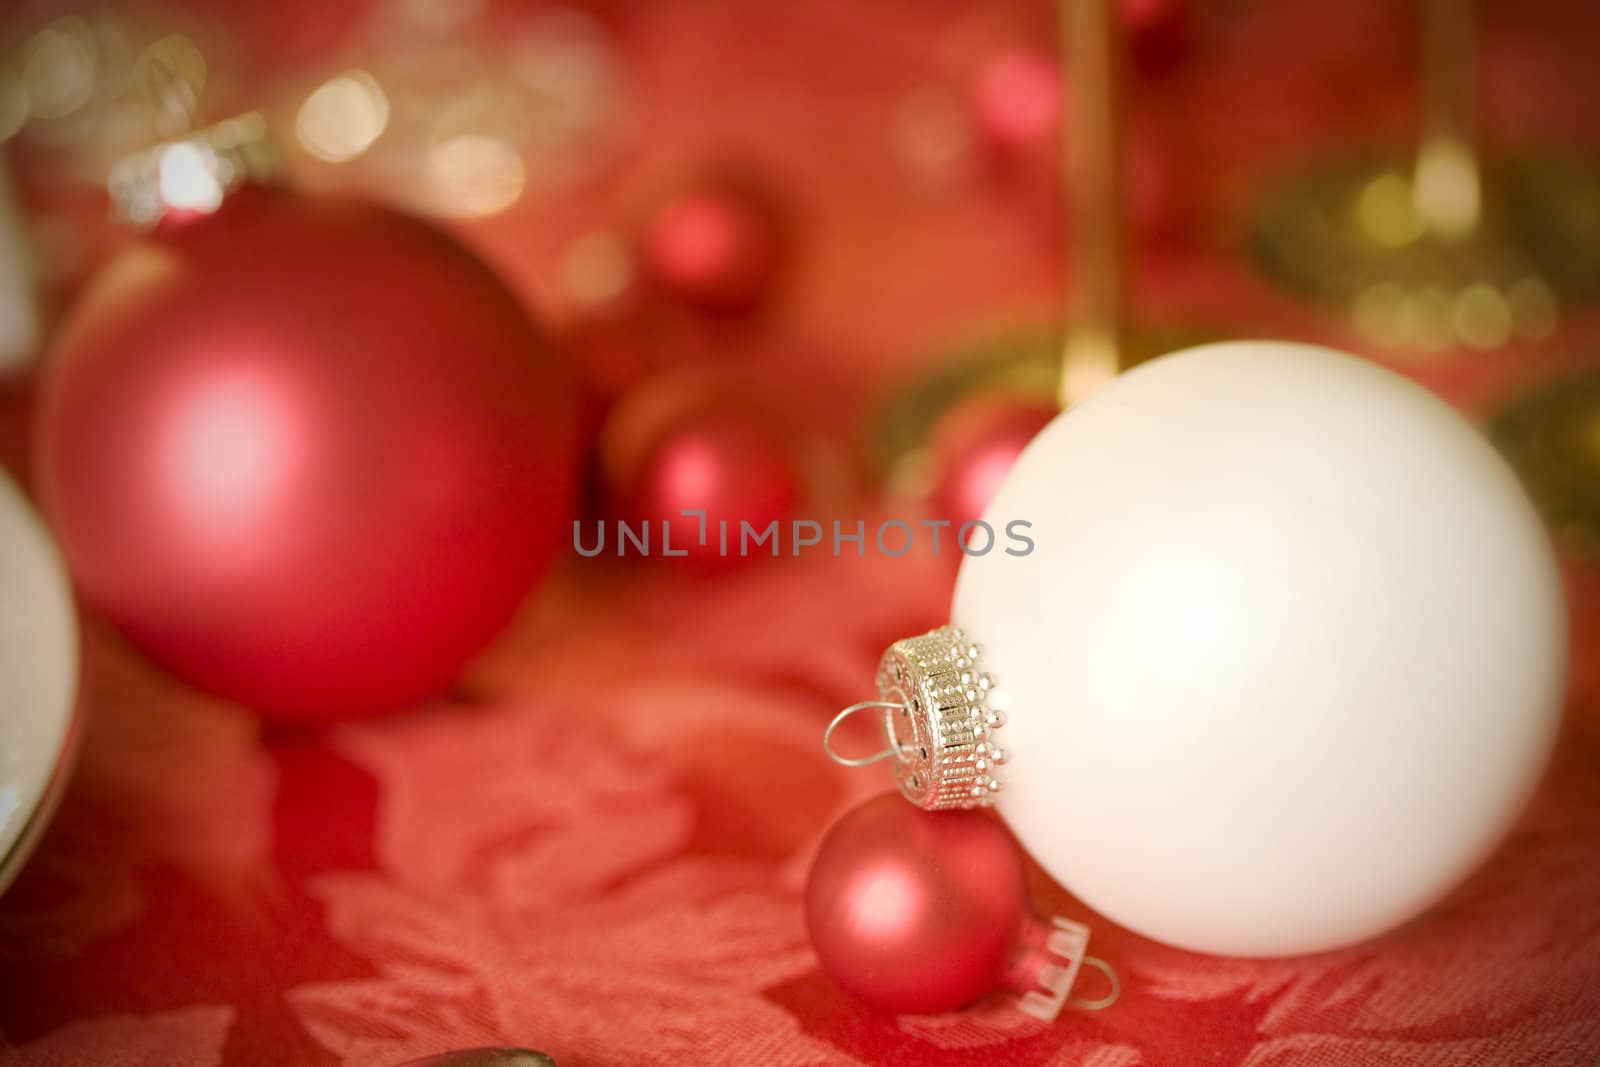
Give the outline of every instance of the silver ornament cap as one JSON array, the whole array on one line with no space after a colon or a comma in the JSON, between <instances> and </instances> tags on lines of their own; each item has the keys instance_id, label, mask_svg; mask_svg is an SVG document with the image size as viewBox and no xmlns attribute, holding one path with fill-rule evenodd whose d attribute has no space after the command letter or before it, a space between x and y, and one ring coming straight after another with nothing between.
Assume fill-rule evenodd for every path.
<instances>
[{"instance_id":1,"label":"silver ornament cap","mask_svg":"<svg viewBox=\"0 0 1600 1067\"><path fill-rule=\"evenodd\" d=\"M900 705L885 710L891 746L896 750L895 775L903 796L926 810L966 809L990 804L1004 785L999 770L1006 758L995 737L1005 723L1004 713L988 705L994 679L981 668L982 649L957 627L945 626L922 635L897 641L884 652L875 681L883 703Z\"/></svg>"},{"instance_id":2,"label":"silver ornament cap","mask_svg":"<svg viewBox=\"0 0 1600 1067\"><path fill-rule=\"evenodd\" d=\"M848 766L860 766L892 757L896 781L904 797L923 810L969 809L990 804L1004 786L999 769L1005 762L1005 753L996 736L1006 723L1004 713L988 704L996 680L982 668L982 648L957 627L945 626L915 637L895 641L883 654L876 676L878 700L863 701L839 712L824 734L824 746L831 759ZM840 756L832 746L832 733L847 717L868 708L882 709L886 748L874 755L859 759Z\"/></svg>"}]
</instances>

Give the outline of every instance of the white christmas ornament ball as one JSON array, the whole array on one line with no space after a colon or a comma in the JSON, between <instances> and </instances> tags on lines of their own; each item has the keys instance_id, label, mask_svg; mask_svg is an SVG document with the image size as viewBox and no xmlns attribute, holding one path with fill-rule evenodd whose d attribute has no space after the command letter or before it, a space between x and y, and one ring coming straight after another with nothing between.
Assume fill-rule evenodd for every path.
<instances>
[{"instance_id":1,"label":"white christmas ornament ball","mask_svg":"<svg viewBox=\"0 0 1600 1067\"><path fill-rule=\"evenodd\" d=\"M992 525L1031 521L1032 554L966 557L956 587L952 620L980 643L1007 721L998 738L1010 756L998 806L1025 846L1060 883L1105 916L1150 937L1197 952L1272 957L1331 949L1379 934L1428 908L1473 869L1504 834L1533 789L1554 743L1564 688L1566 639L1561 586L1544 529L1512 473L1488 443L1446 404L1401 376L1332 350L1282 343L1242 342L1199 347L1137 367L1049 425L1021 456L985 516Z\"/></svg>"},{"instance_id":2,"label":"white christmas ornament ball","mask_svg":"<svg viewBox=\"0 0 1600 1067\"><path fill-rule=\"evenodd\" d=\"M76 621L68 582L62 564L41 522L14 485L0 472L0 892L12 880L46 824L65 784L76 698L79 664Z\"/></svg>"}]
</instances>

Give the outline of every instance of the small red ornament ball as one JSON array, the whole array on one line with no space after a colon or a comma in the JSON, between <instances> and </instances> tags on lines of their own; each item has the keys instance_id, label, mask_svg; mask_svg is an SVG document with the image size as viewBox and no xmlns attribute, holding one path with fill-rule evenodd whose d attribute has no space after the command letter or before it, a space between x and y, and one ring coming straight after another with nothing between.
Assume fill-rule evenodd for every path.
<instances>
[{"instance_id":1,"label":"small red ornament ball","mask_svg":"<svg viewBox=\"0 0 1600 1067\"><path fill-rule=\"evenodd\" d=\"M926 812L913 806L897 794L884 794L851 810L827 832L810 871L805 891L806 923L822 968L848 992L882 1010L898 1013L936 1013L961 1008L989 991L1013 983L1012 972L1026 962L1034 918L1029 906L1021 853L1005 827L977 811Z\"/></svg>"},{"instance_id":2,"label":"small red ornament ball","mask_svg":"<svg viewBox=\"0 0 1600 1067\"><path fill-rule=\"evenodd\" d=\"M1062 77L1056 62L1047 55L1029 49L1020 49L1001 54L985 64L979 72L974 91L974 107L977 127L990 144L1001 150L1020 151L1038 147L1056 138L1061 115L1062 97Z\"/></svg>"},{"instance_id":3,"label":"small red ornament ball","mask_svg":"<svg viewBox=\"0 0 1600 1067\"><path fill-rule=\"evenodd\" d=\"M963 401L942 416L935 425L931 436L935 481L930 503L936 517L950 520L954 526L981 518L1021 452L1060 411L1056 404L1024 396L985 394Z\"/></svg>"},{"instance_id":4,"label":"small red ornament ball","mask_svg":"<svg viewBox=\"0 0 1600 1067\"><path fill-rule=\"evenodd\" d=\"M602 459L615 512L624 520L651 527L651 555L663 558L667 547L701 570L716 570L772 555L772 538L759 545L741 543L742 523L761 535L775 521L780 551L788 551L789 531L781 527L794 515L804 495L795 462L793 442L752 398L728 389L704 386L690 379L662 379L636 392L615 409L601 436ZM704 518L684 513L703 510Z\"/></svg>"},{"instance_id":5,"label":"small red ornament ball","mask_svg":"<svg viewBox=\"0 0 1600 1067\"><path fill-rule=\"evenodd\" d=\"M774 200L749 180L714 180L692 187L665 202L648 221L642 239L641 259L644 270L658 287L690 305L713 315L736 316L751 313L768 299L788 258L786 231Z\"/></svg>"},{"instance_id":6,"label":"small red ornament ball","mask_svg":"<svg viewBox=\"0 0 1600 1067\"><path fill-rule=\"evenodd\" d=\"M277 190L246 188L211 215L173 222L121 252L93 281L60 331L43 380L35 451L41 494L81 594L155 660L197 686L282 719L315 720L391 708L437 692L507 623L530 586L566 543L575 475L572 403L564 375L513 297L483 265L443 232L368 202L310 200Z\"/></svg>"}]
</instances>

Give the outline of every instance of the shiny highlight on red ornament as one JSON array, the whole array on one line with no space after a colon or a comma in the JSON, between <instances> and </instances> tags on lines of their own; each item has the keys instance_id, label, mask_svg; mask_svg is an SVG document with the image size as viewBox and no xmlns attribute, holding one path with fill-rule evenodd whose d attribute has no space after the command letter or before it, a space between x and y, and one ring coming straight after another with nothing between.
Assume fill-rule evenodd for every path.
<instances>
[{"instance_id":1,"label":"shiny highlight on red ornament","mask_svg":"<svg viewBox=\"0 0 1600 1067\"><path fill-rule=\"evenodd\" d=\"M1059 67L1049 56L1030 50L1019 50L998 56L981 69L974 91L974 106L978 127L989 142L998 148L1015 151L1044 146L1054 138L1060 122L1063 87Z\"/></svg>"}]
</instances>

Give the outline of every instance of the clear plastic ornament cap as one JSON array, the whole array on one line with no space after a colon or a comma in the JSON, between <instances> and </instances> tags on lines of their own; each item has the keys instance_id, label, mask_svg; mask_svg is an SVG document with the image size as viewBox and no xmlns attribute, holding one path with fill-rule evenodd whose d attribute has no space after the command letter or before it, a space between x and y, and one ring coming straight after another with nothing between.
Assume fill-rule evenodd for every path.
<instances>
[{"instance_id":1,"label":"clear plastic ornament cap","mask_svg":"<svg viewBox=\"0 0 1600 1067\"><path fill-rule=\"evenodd\" d=\"M1008 987L1018 995L1014 1005L1019 1011L1045 1022L1054 1021L1066 1005L1085 1011L1104 1010L1117 1002L1122 991L1117 971L1105 961L1087 954L1090 931L1085 924L1054 915L1048 921L1029 915L1006 980ZM1098 971L1105 977L1106 991L1096 998L1074 993L1084 965Z\"/></svg>"}]
</instances>

